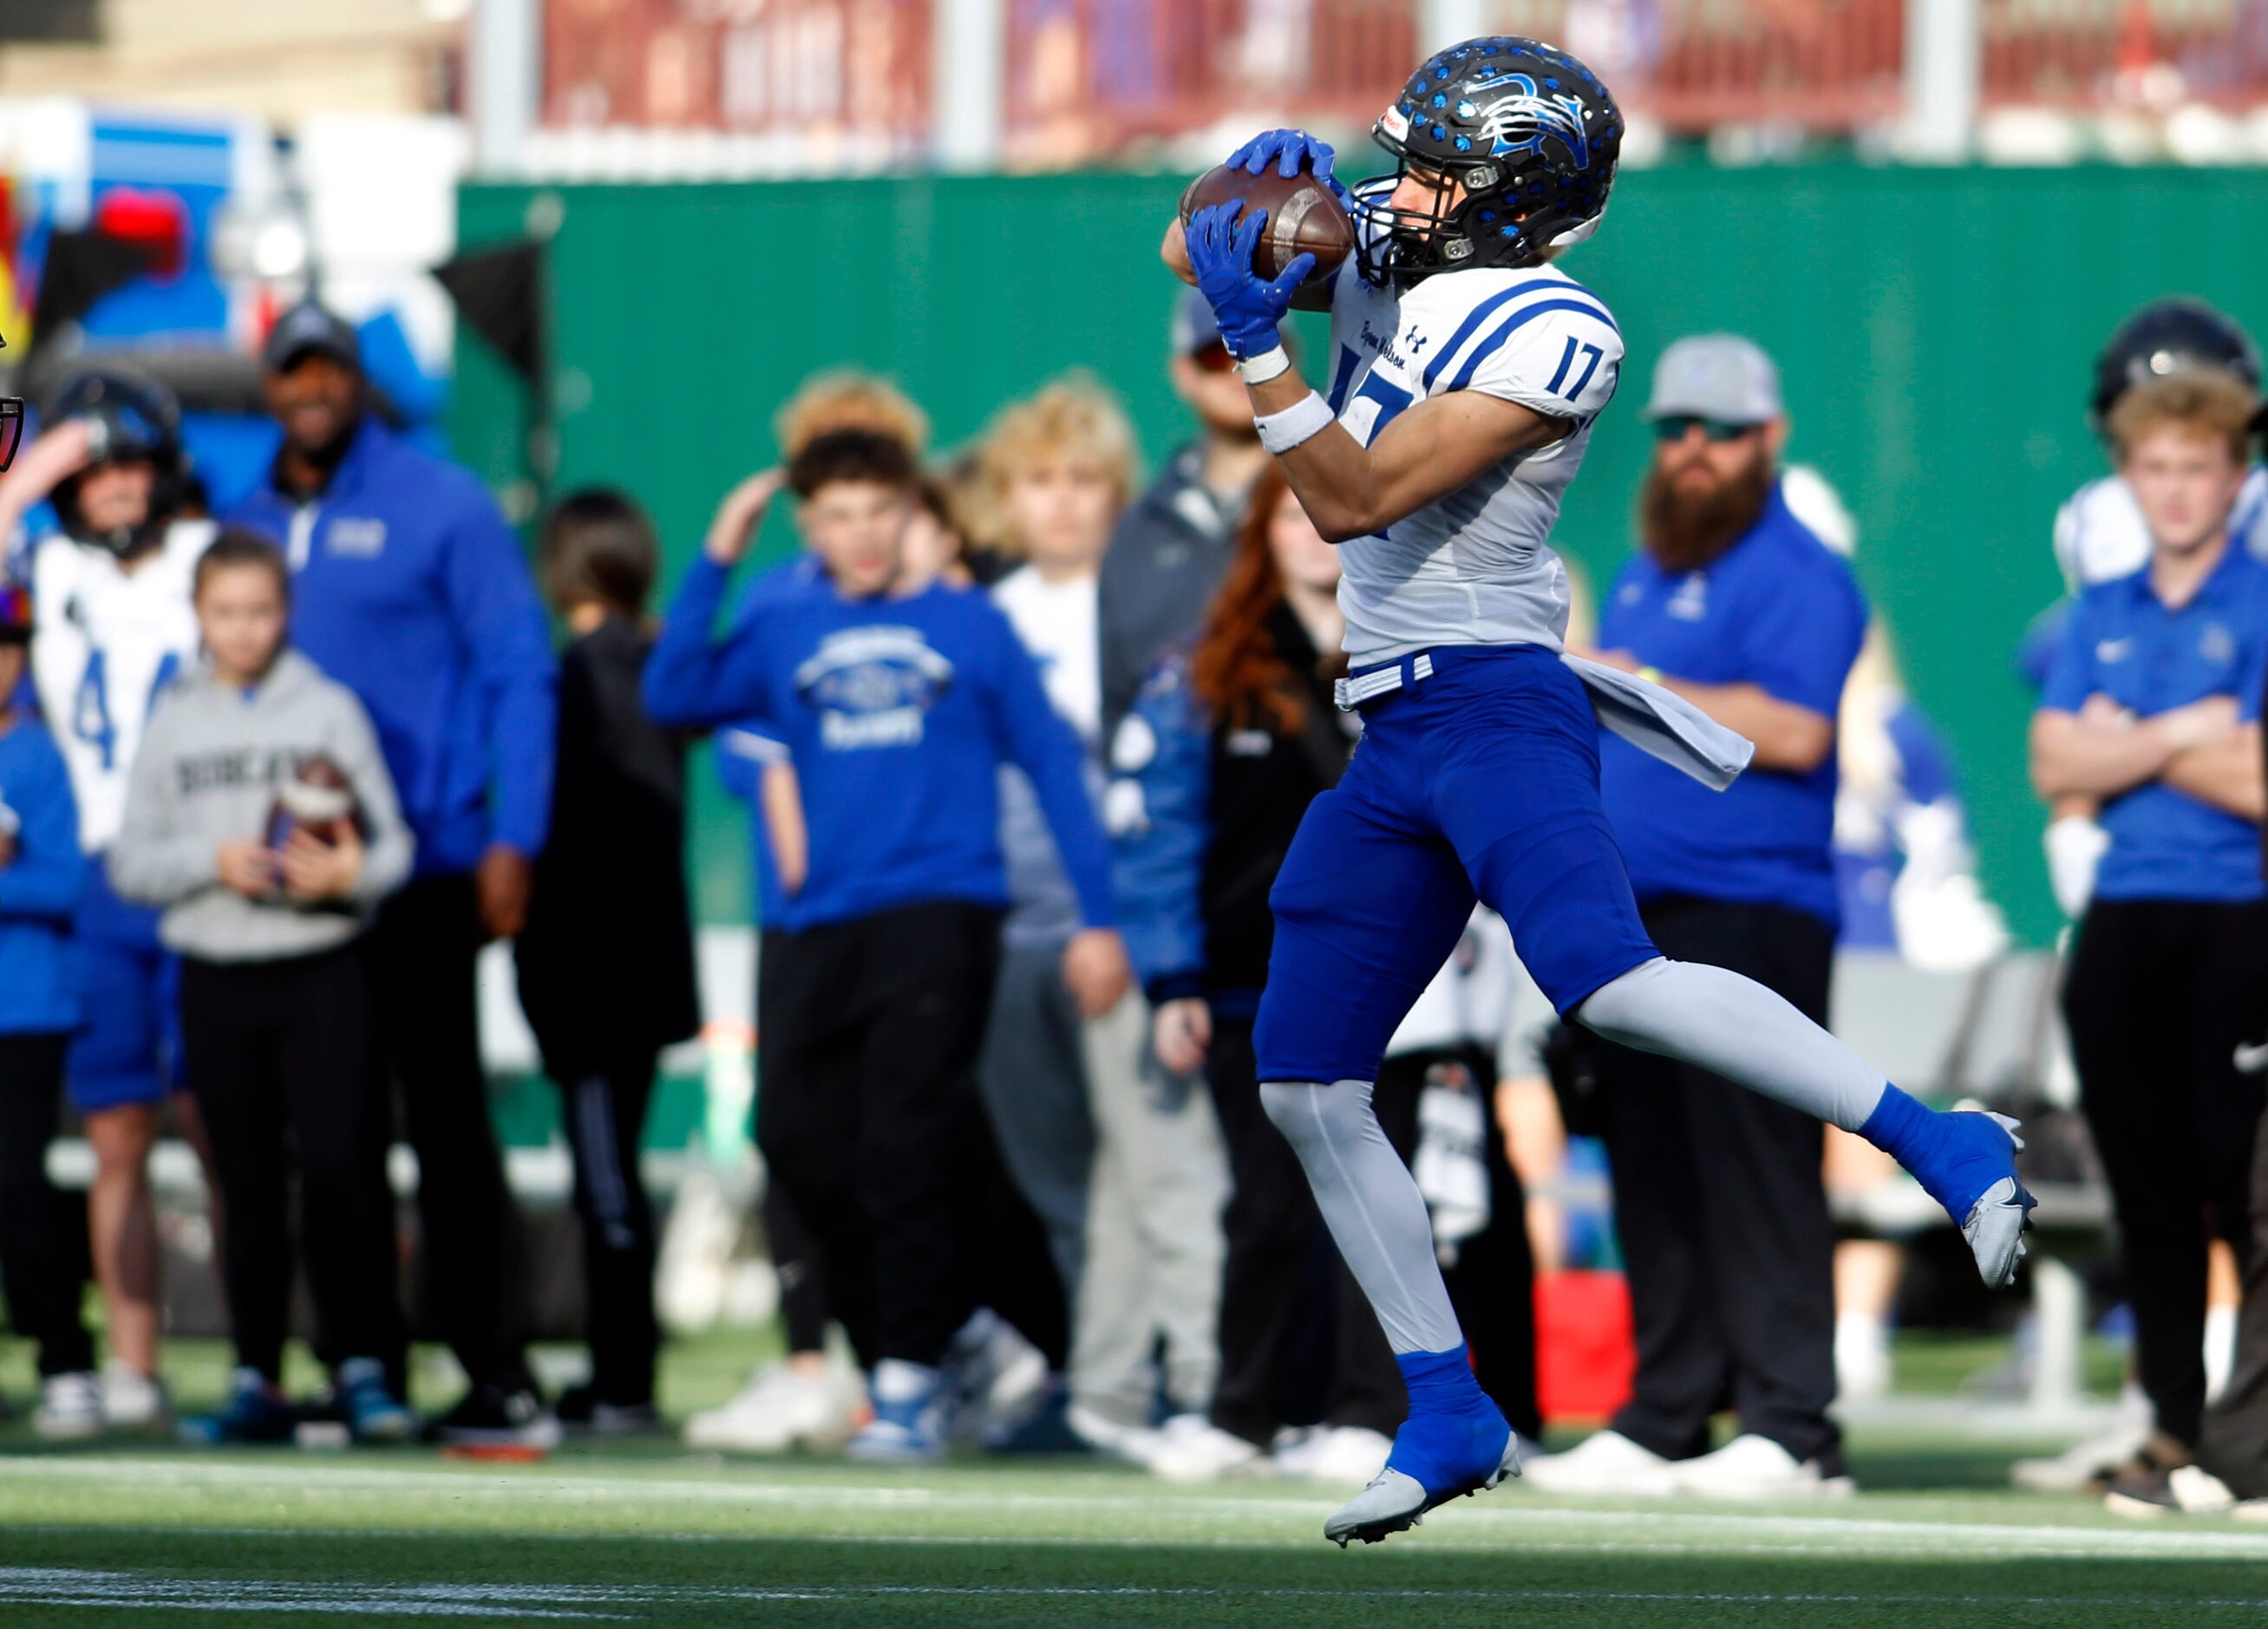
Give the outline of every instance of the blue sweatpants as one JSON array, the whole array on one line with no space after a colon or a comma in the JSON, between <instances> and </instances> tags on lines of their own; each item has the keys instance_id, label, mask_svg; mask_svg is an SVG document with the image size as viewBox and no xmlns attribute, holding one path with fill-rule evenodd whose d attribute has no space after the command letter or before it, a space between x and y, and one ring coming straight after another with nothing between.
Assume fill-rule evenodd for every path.
<instances>
[{"instance_id":1,"label":"blue sweatpants","mask_svg":"<svg viewBox=\"0 0 2268 1629\"><path fill-rule=\"evenodd\" d=\"M1373 1080L1393 1031L1454 948L1477 896L1507 921L1521 961L1563 1016L1606 984L1660 955L1643 925L1599 792L1598 726L1581 681L1550 651L1534 645L1447 647L1401 660L1404 686L1364 705L1364 735L1342 781L1311 803L1270 896L1276 924L1269 975L1254 1034L1261 1081Z\"/></svg>"}]
</instances>

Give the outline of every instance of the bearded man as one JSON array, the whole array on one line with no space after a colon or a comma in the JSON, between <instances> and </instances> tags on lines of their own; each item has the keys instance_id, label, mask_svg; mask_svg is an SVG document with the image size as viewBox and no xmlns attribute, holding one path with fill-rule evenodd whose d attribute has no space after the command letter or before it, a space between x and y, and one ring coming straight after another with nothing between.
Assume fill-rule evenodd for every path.
<instances>
[{"instance_id":1,"label":"bearded man","mask_svg":"<svg viewBox=\"0 0 2268 1629\"><path fill-rule=\"evenodd\" d=\"M1788 432L1775 365L1749 340L1711 334L1678 341L1660 357L1647 411L1656 441L1638 514L1643 547L1617 579L1602 610L1602 660L1660 682L1756 744L1750 770L1719 794L1609 735L1602 743L1602 795L1647 930L1667 956L1733 969L1774 990L1815 1021L1824 1023L1838 908L1830 850L1836 781L1835 724L1841 692L1863 638L1867 609L1847 565L1789 510L1778 468ZM1690 1064L1602 1043L1617 1219L1633 1304L1638 1360L1632 1397L1605 1432L1529 1471L1532 1482L1554 1490L1756 1497L1847 1490L1837 1430L1826 1413L1834 1394L1831 1224L1822 1183L1820 1122ZM1729 1406L1739 1434L1708 1454L1712 1415Z\"/></svg>"}]
</instances>

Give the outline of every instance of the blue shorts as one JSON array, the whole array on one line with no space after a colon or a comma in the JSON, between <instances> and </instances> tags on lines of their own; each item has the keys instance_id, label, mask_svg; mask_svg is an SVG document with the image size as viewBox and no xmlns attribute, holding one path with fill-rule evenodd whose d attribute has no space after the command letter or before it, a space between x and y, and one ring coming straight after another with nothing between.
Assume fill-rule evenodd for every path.
<instances>
[{"instance_id":1,"label":"blue shorts","mask_svg":"<svg viewBox=\"0 0 2268 1629\"><path fill-rule=\"evenodd\" d=\"M1455 947L1477 897L1506 918L1522 962L1562 1015L1614 978L1660 955L1644 926L1600 797L1598 726L1582 682L1550 652L1537 646L1447 647L1402 660L1405 685L1364 705L1365 734L1341 783L1310 805L1270 896L1276 923L1268 981L1254 1037L1260 1080L1374 1080L1391 1034Z\"/></svg>"},{"instance_id":2,"label":"blue shorts","mask_svg":"<svg viewBox=\"0 0 2268 1629\"><path fill-rule=\"evenodd\" d=\"M92 861L75 925L75 946L83 1019L72 1040L67 1063L68 1101L81 1114L130 1105L161 1103L179 1072L179 959L163 948L157 936L158 912L118 899L98 858Z\"/></svg>"}]
</instances>

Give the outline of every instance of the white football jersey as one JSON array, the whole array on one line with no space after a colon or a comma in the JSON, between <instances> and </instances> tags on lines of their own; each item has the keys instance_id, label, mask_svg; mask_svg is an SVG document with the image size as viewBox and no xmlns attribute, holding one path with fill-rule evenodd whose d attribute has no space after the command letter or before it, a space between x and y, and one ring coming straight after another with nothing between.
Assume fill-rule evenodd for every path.
<instances>
[{"instance_id":1,"label":"white football jersey","mask_svg":"<svg viewBox=\"0 0 2268 1629\"><path fill-rule=\"evenodd\" d=\"M1617 326L1598 298L1550 266L1439 272L1405 287L1366 284L1351 254L1333 287L1330 403L1341 424L1366 446L1415 401L1472 389L1575 423L1573 431L1548 447L1506 460L1474 481L1374 534L1340 545L1346 652L1358 666L1446 645L1532 643L1559 650L1570 607L1566 571L1547 540L1588 444L1592 421L1615 394L1624 352Z\"/></svg>"},{"instance_id":2,"label":"white football jersey","mask_svg":"<svg viewBox=\"0 0 2268 1629\"><path fill-rule=\"evenodd\" d=\"M108 550L55 533L38 542L32 552L32 582L35 622L31 663L42 711L65 761L78 812L82 846L91 854L108 846L122 822L129 773L152 708L175 674L196 661L201 644L191 601L195 565L217 530L208 520L173 522L161 548L128 573Z\"/></svg>"},{"instance_id":3,"label":"white football jersey","mask_svg":"<svg viewBox=\"0 0 2268 1629\"><path fill-rule=\"evenodd\" d=\"M2057 512L2052 541L2058 565L2071 591L2132 575L2146 565L2154 549L2144 518L2126 481L2114 474L2083 484ZM2268 466L2254 465L2242 488L2230 519L2231 534L2257 557L2268 560L2268 527L2260 523L2268 511Z\"/></svg>"}]
</instances>

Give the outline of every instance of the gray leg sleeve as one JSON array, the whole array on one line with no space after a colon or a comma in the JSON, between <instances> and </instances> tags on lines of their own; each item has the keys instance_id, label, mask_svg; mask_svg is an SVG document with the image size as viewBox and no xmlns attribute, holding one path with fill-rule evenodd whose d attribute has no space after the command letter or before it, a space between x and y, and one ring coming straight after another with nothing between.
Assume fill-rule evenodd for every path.
<instances>
[{"instance_id":1,"label":"gray leg sleeve","mask_svg":"<svg viewBox=\"0 0 2268 1629\"><path fill-rule=\"evenodd\" d=\"M1263 1109L1294 1146L1317 1204L1346 1264L1371 1304L1395 1354L1461 1350L1464 1340L1442 1279L1427 1209L1413 1177L1382 1131L1372 1107L1372 1082L1345 1080L1330 1085L1274 1082L1259 1087Z\"/></svg>"},{"instance_id":2,"label":"gray leg sleeve","mask_svg":"<svg viewBox=\"0 0 2268 1629\"><path fill-rule=\"evenodd\" d=\"M1718 967L1661 959L1646 962L1603 986L1578 1006L1572 1016L1609 1040L1711 1069L1764 1095L1853 1132L1867 1121L1888 1085L1883 1076L1776 993L1746 977Z\"/></svg>"}]
</instances>

